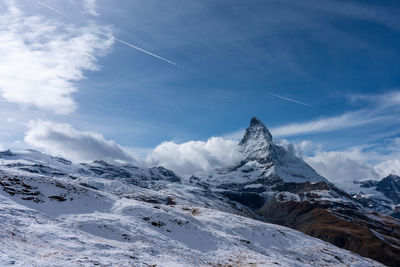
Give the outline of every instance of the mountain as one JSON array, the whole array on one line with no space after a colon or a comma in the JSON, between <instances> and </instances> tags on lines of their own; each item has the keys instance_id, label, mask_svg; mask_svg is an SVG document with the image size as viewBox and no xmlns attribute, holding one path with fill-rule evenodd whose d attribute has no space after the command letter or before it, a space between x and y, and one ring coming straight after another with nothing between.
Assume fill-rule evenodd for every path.
<instances>
[{"instance_id":1,"label":"mountain","mask_svg":"<svg viewBox=\"0 0 400 267\"><path fill-rule=\"evenodd\" d=\"M90 163L76 164L62 158L52 157L32 150L14 153L9 151L0 154L0 223L0 261L2 266L208 266L307 266L323 265L340 266L345 263L349 266L382 266L375 262L288 228L260 221L258 215L247 207L209 190L187 183L170 171L161 167L145 168L97 161Z\"/></svg>"},{"instance_id":2,"label":"mountain","mask_svg":"<svg viewBox=\"0 0 400 267\"><path fill-rule=\"evenodd\" d=\"M272 136L268 130L262 122L256 118L252 118L243 138L239 144L241 151L244 155L244 160L238 165L228 169L221 169L211 175L205 174L196 174L204 176L199 180L216 185L226 185L230 184L239 185L243 185L243 189L254 188L261 188L265 191L269 184L274 185L279 182L294 182L298 183L306 181L313 182L328 182L325 178L320 175L307 164L292 153L288 152L284 148L273 143Z\"/></svg>"},{"instance_id":3,"label":"mountain","mask_svg":"<svg viewBox=\"0 0 400 267\"><path fill-rule=\"evenodd\" d=\"M322 186L328 182L325 178L320 175L302 160L286 150L284 148L273 143L272 136L263 123L258 118L252 118L243 138L239 144L244 160L239 164L230 168L216 170L214 173L197 173L190 178L191 182L197 185L215 189L233 200L241 203L255 210L259 208L267 202L274 194L274 192L287 191L285 187L289 187L299 184L306 183L311 187L317 187Z\"/></svg>"},{"instance_id":4,"label":"mountain","mask_svg":"<svg viewBox=\"0 0 400 267\"><path fill-rule=\"evenodd\" d=\"M395 205L400 204L400 176L395 175L391 174L379 181L372 180L356 181L353 183L360 185L360 192L362 190L366 191L367 190L374 196L379 196L383 199L385 198L390 201ZM384 197L378 194L379 191Z\"/></svg>"},{"instance_id":5,"label":"mountain","mask_svg":"<svg viewBox=\"0 0 400 267\"><path fill-rule=\"evenodd\" d=\"M197 173L186 179L161 166L149 168L98 160L90 163L74 163L62 158L49 156L33 150L17 152L11 151L0 152L0 221L3 225L0 229L0 261L4 265L25 266L33 263L40 266L91 266L95 265L112 266L346 266L383 266L377 261L390 266L400 266L400 222L394 218L375 212L368 205L333 185L293 153L274 143L272 135L260 120L253 118L239 146L244 159L239 165L223 169L217 169L210 173Z\"/></svg>"},{"instance_id":6,"label":"mountain","mask_svg":"<svg viewBox=\"0 0 400 267\"><path fill-rule=\"evenodd\" d=\"M333 200L338 202L349 201L353 201L350 195L343 191L337 188L326 179L320 175L310 166L291 152L280 146L275 144L271 134L263 123L258 118L252 118L243 138L239 144L244 160L237 165L230 168L216 170L214 173L197 173L190 178L191 183L213 189L227 196L233 200L239 202L256 210L260 208L268 201L275 198L278 193L284 192L286 196L301 200L321 198Z\"/></svg>"},{"instance_id":7,"label":"mountain","mask_svg":"<svg viewBox=\"0 0 400 267\"><path fill-rule=\"evenodd\" d=\"M273 142L273 137L263 123L256 118L252 118L243 138L239 144L245 159L237 166L227 169L221 169L212 174L197 174L191 178L192 183L206 187L250 208L269 222L287 226L354 252L392 266L400 266L400 222L394 218L375 212L380 211L388 212L394 209L388 203L365 201L365 198L358 198L340 189L320 175L301 159Z\"/></svg>"},{"instance_id":8,"label":"mountain","mask_svg":"<svg viewBox=\"0 0 400 267\"><path fill-rule=\"evenodd\" d=\"M351 187L351 192L352 196L365 205L376 211L386 213L391 216L400 219L400 212L399 214L400 207L400 177L396 175L391 174L379 181L375 180L360 180L353 181L353 185Z\"/></svg>"},{"instance_id":9,"label":"mountain","mask_svg":"<svg viewBox=\"0 0 400 267\"><path fill-rule=\"evenodd\" d=\"M307 164L305 162L283 148L274 144L272 138L271 134L263 123L257 118L253 117L250 122L250 126L246 130L244 137L240 142L241 150L245 156L245 160L235 169L238 171L248 170L252 168L257 168L268 171L262 174L262 177L269 180L273 177L284 182L302 182L306 181L313 182L328 182L325 178L320 175Z\"/></svg>"}]
</instances>

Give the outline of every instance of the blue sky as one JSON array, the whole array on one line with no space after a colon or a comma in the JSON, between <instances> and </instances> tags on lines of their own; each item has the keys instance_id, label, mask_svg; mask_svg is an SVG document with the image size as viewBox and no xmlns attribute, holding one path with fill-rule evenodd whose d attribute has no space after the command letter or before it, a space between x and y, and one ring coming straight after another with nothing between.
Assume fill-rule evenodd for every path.
<instances>
[{"instance_id":1,"label":"blue sky","mask_svg":"<svg viewBox=\"0 0 400 267\"><path fill-rule=\"evenodd\" d=\"M213 136L238 138L252 116L260 117L277 138L298 144L311 141L313 149L302 149L309 156L318 152L345 151L362 147L363 155L390 155L385 161L398 158L398 153L389 151L400 135L399 121L400 87L400 3L396 1L355 1L323 0L237 1L213 0L195 1L179 0L163 1L135 0L107 1L103 0L35 1L20 0L3 2L1 38L8 41L0 49L2 55L12 55L0 67L0 84L2 127L0 142L3 148L36 146L33 141L27 144L26 138L35 123L51 121L55 123L67 124L76 131L99 133L104 140L111 140L132 152L145 153L166 140L181 144L193 140L206 140ZM172 64L133 48L127 42L176 64ZM370 164L381 163L380 157L375 156L373 160L357 159Z\"/></svg>"}]
</instances>

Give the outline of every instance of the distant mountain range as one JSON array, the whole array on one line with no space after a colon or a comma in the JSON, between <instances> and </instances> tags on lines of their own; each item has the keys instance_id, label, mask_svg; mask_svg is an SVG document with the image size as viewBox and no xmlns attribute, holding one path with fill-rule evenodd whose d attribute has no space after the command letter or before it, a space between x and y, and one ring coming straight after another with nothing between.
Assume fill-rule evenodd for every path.
<instances>
[{"instance_id":1,"label":"distant mountain range","mask_svg":"<svg viewBox=\"0 0 400 267\"><path fill-rule=\"evenodd\" d=\"M77 164L62 158L49 156L33 150L19 152L7 151L0 152L0 221L2 225L0 232L0 261L6 265L28 266L32 262L39 266L91 266L95 265L112 266L218 266L379 266L400 266L400 223L398 219L400 198L400 178L393 174L379 181L355 181L356 192L345 192L320 175L301 159L273 142L273 137L263 123L256 118L252 118L243 138L239 144L244 159L238 165L205 173L196 173L186 179L163 167L143 168L131 165L99 161Z\"/></svg>"}]
</instances>

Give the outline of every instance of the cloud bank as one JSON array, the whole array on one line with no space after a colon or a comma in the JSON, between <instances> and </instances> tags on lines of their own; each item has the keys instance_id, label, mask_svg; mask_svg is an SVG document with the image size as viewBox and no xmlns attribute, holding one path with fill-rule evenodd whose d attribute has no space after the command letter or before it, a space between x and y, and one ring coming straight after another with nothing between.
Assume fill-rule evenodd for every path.
<instances>
[{"instance_id":1,"label":"cloud bank","mask_svg":"<svg viewBox=\"0 0 400 267\"><path fill-rule=\"evenodd\" d=\"M0 16L0 96L7 101L25 106L31 106L58 114L70 113L76 109L76 104L71 96L78 90L75 83L85 78L84 71L93 71L98 70L97 59L105 55L113 43L113 38L100 32L108 29L101 29L95 26L87 27L78 27L51 20L47 20L37 16L25 16L12 0L0 4L1 11Z\"/></svg>"},{"instance_id":2,"label":"cloud bank","mask_svg":"<svg viewBox=\"0 0 400 267\"><path fill-rule=\"evenodd\" d=\"M27 145L41 149L50 154L62 156L77 161L89 161L98 159L115 160L133 163L142 166L162 166L172 170L181 176L189 176L197 172L207 172L218 168L231 167L240 162L243 158L237 141L220 137L212 137L206 141L190 141L180 144L171 141L162 143L153 149L149 150L146 156L141 159L113 141L104 139L102 135L96 133L76 130L71 125L45 121L30 121L24 141ZM320 144L316 144L309 141L303 141L295 145L285 140L280 140L278 144L284 147L292 154L302 158L319 173L332 182L346 189L351 191L353 180L378 180L390 174L400 174L400 138L394 138L385 144L354 147L341 151L325 151Z\"/></svg>"},{"instance_id":3,"label":"cloud bank","mask_svg":"<svg viewBox=\"0 0 400 267\"><path fill-rule=\"evenodd\" d=\"M318 151L313 157L306 157L303 159L319 173L330 181L345 188L351 188L352 182L355 180L378 180L384 177L377 171L376 171L373 165L367 163L361 160L356 159L350 156L348 151Z\"/></svg>"},{"instance_id":4,"label":"cloud bank","mask_svg":"<svg viewBox=\"0 0 400 267\"><path fill-rule=\"evenodd\" d=\"M316 144L309 141L304 141L297 144L291 144L285 140L281 141L281 145L287 148L293 147L296 155L302 158L319 173L335 184L347 190L354 188L353 181L358 180L379 180L390 174L395 174L400 175L400 138L394 138L385 144L357 146L349 148L345 150L331 151L324 150L320 144Z\"/></svg>"},{"instance_id":5,"label":"cloud bank","mask_svg":"<svg viewBox=\"0 0 400 267\"><path fill-rule=\"evenodd\" d=\"M298 143L291 143L285 139L279 140L278 144L284 147L295 155L301 158L312 167L320 174L326 178L331 182L349 191L355 188L353 182L356 180L379 180L390 174L400 175L400 138L392 138L383 143L358 146L351 147L344 150L328 151L323 149L323 145L304 140Z\"/></svg>"},{"instance_id":6,"label":"cloud bank","mask_svg":"<svg viewBox=\"0 0 400 267\"><path fill-rule=\"evenodd\" d=\"M68 124L64 124L47 121L31 121L24 139L25 143L30 146L44 150L48 154L61 156L78 161L88 161L101 159L114 160L118 160L128 162L132 162L136 160L123 148L112 140L105 140L103 136L94 132L78 131Z\"/></svg>"},{"instance_id":7,"label":"cloud bank","mask_svg":"<svg viewBox=\"0 0 400 267\"><path fill-rule=\"evenodd\" d=\"M164 142L156 147L148 156L146 160L147 164L152 165L160 165L165 167L171 169L181 175L190 175L197 171L210 171L216 168L229 167L234 165L242 160L242 155L239 151L239 147L237 142L219 137L212 137L206 141L190 141L185 143L179 144L172 142Z\"/></svg>"},{"instance_id":8,"label":"cloud bank","mask_svg":"<svg viewBox=\"0 0 400 267\"><path fill-rule=\"evenodd\" d=\"M374 168L378 173L382 174L384 177L390 174L395 174L400 175L400 159L398 158L396 159L391 159L387 160L375 165Z\"/></svg>"},{"instance_id":9,"label":"cloud bank","mask_svg":"<svg viewBox=\"0 0 400 267\"><path fill-rule=\"evenodd\" d=\"M200 171L205 172L224 167L230 167L238 163L243 159L239 149L238 142L232 140L219 137L212 137L206 141L191 141L180 144L171 141L162 143L153 149L147 150L146 155L139 157L136 150L124 148L111 140L107 140L100 134L88 131L81 131L74 129L71 125L49 121L36 120L29 123L28 127L24 140L27 145L44 151L46 153L57 156L61 156L78 162L102 159L127 162L142 166L162 166L172 170L180 175L191 175L196 172Z\"/></svg>"}]
</instances>

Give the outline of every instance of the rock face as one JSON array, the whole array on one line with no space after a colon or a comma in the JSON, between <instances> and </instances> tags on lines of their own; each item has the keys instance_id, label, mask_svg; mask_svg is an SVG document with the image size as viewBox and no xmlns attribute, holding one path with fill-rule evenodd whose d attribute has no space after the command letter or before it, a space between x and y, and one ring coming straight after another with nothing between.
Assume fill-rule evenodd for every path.
<instances>
[{"instance_id":1,"label":"rock face","mask_svg":"<svg viewBox=\"0 0 400 267\"><path fill-rule=\"evenodd\" d=\"M394 218L376 213L367 212L361 208L349 202L338 203L319 199L300 201L294 197L290 198L281 198L282 193L277 195L276 199L272 199L257 211L270 222L290 227L306 234L323 240L331 243L337 246L376 260L390 266L399 266L400 260L400 222Z\"/></svg>"},{"instance_id":2,"label":"rock face","mask_svg":"<svg viewBox=\"0 0 400 267\"><path fill-rule=\"evenodd\" d=\"M400 177L395 175L389 175L381 180L377 185L376 188L377 191L383 193L386 197L390 199L396 204L400 204Z\"/></svg>"},{"instance_id":3,"label":"rock face","mask_svg":"<svg viewBox=\"0 0 400 267\"><path fill-rule=\"evenodd\" d=\"M250 120L250 125L247 129L244 136L239 144L243 153L245 154L245 162L256 161L261 164L270 163L274 162L277 158L277 153L274 146L272 142L272 136L269 131L261 121L254 117Z\"/></svg>"},{"instance_id":4,"label":"rock face","mask_svg":"<svg viewBox=\"0 0 400 267\"><path fill-rule=\"evenodd\" d=\"M375 211L380 213L384 213L396 218L399 218L400 196L400 177L396 175L391 174L379 181L375 180L371 180L353 181L353 184L350 188L352 197L359 202L363 203L363 206L368 207L369 210Z\"/></svg>"},{"instance_id":5,"label":"rock face","mask_svg":"<svg viewBox=\"0 0 400 267\"><path fill-rule=\"evenodd\" d=\"M367 188L376 190L376 191L381 193L388 199L392 201L395 205L400 204L400 176L395 175L391 174L384 178L380 181L369 180L361 181L357 181L354 183L360 184L361 189L362 188Z\"/></svg>"}]
</instances>

